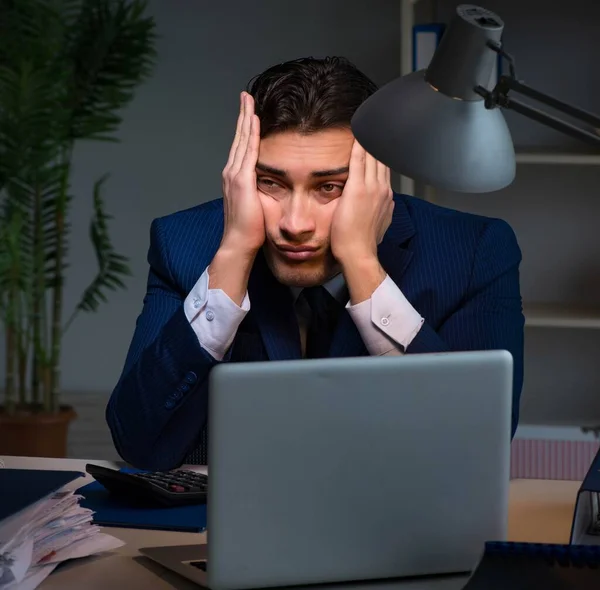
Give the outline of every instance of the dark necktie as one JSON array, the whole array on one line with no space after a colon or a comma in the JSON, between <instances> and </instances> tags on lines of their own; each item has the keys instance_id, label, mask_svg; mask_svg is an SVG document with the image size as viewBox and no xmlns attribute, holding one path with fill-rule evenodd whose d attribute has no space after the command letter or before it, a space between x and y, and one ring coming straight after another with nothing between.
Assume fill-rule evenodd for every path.
<instances>
[{"instance_id":1,"label":"dark necktie","mask_svg":"<svg viewBox=\"0 0 600 590\"><path fill-rule=\"evenodd\" d=\"M320 286L304 288L302 293L311 310L311 318L307 330L306 353L306 358L324 358L328 357L332 339L334 332L341 310L341 306L324 287Z\"/></svg>"}]
</instances>

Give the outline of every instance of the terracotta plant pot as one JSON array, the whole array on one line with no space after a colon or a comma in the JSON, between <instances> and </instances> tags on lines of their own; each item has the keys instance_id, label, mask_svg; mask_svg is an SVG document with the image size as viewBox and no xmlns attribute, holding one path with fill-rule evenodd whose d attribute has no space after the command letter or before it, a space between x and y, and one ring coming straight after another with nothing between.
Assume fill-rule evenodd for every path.
<instances>
[{"instance_id":1,"label":"terracotta plant pot","mask_svg":"<svg viewBox=\"0 0 600 590\"><path fill-rule=\"evenodd\" d=\"M55 413L36 412L29 410L20 410L12 415L6 414L4 408L0 407L0 455L46 457L65 458L67 454L67 442L69 425L78 416L71 406L61 406L60 411Z\"/></svg>"}]
</instances>

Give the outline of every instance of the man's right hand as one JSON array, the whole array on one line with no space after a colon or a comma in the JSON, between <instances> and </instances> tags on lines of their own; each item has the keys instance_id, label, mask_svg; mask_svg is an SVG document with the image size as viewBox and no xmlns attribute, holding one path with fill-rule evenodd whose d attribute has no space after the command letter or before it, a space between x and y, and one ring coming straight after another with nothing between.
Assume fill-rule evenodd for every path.
<instances>
[{"instance_id":1,"label":"man's right hand","mask_svg":"<svg viewBox=\"0 0 600 590\"><path fill-rule=\"evenodd\" d=\"M241 94L240 109L236 131L227 163L223 171L224 231L220 246L209 268L209 289L222 289L237 305L241 305L245 294L250 273L255 258L265 239L265 224L263 211L256 185L256 170L260 141L260 122L254 111L254 101L252 96L245 92Z\"/></svg>"}]
</instances>

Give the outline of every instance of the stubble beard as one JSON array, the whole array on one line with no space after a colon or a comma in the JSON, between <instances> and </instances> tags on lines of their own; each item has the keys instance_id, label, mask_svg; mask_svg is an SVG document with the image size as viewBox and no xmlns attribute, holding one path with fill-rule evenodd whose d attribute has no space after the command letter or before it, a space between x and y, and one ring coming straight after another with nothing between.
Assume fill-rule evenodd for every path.
<instances>
[{"instance_id":1,"label":"stubble beard","mask_svg":"<svg viewBox=\"0 0 600 590\"><path fill-rule=\"evenodd\" d=\"M265 258L268 266L275 278L281 283L290 287L309 287L322 284L340 272L339 266L333 256L330 249L326 250L325 254L316 259L298 262L284 260L279 254L266 245L264 249Z\"/></svg>"}]
</instances>

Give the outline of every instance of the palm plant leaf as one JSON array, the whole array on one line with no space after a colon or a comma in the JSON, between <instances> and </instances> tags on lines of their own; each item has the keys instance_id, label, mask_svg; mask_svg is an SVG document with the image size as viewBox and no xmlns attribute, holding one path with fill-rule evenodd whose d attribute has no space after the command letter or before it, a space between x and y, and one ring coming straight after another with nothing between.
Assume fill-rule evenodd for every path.
<instances>
[{"instance_id":1,"label":"palm plant leaf","mask_svg":"<svg viewBox=\"0 0 600 590\"><path fill-rule=\"evenodd\" d=\"M90 226L90 237L94 248L98 266L98 272L93 280L84 292L73 314L65 326L65 331L79 311L96 311L100 304L107 301L106 291L125 287L122 277L131 275L127 257L117 254L110 239L108 229L108 221L113 218L105 212L105 205L101 195L101 188L109 176L105 175L95 182L93 194L94 204L94 214Z\"/></svg>"},{"instance_id":2,"label":"palm plant leaf","mask_svg":"<svg viewBox=\"0 0 600 590\"><path fill-rule=\"evenodd\" d=\"M31 271L28 267L29 263L28 257L22 253L21 236L24 225L24 216L19 212L13 212L8 220L0 225L0 308L5 314L6 323L12 325L19 319L15 317L15 301L23 294L28 293L30 286L29 282L31 275Z\"/></svg>"},{"instance_id":3,"label":"palm plant leaf","mask_svg":"<svg viewBox=\"0 0 600 590\"><path fill-rule=\"evenodd\" d=\"M153 19L142 16L147 2L140 0L90 0L84 3L79 17L70 30L70 58L74 66L71 106L73 116L70 131L71 137L75 139L84 137L89 139L116 140L112 135L121 123L121 110L133 97L134 90L149 74L154 64L155 53L153 47L155 37Z\"/></svg>"},{"instance_id":4,"label":"palm plant leaf","mask_svg":"<svg viewBox=\"0 0 600 590\"><path fill-rule=\"evenodd\" d=\"M135 89L150 73L155 61L153 19L144 15L146 0L0 0L0 313L5 325L13 316L19 320L10 324L18 333L7 336L7 349L16 346L19 352L19 372L26 363L29 341L33 352L31 389L33 402L38 401L38 386L43 380L45 409L57 408L58 368L63 330L62 316L64 275L68 264L71 160L75 143L81 139L115 140L123 109L133 98ZM108 220L101 194L104 177L94 184L94 211L90 234L98 262L98 274L85 291L70 320L80 311L96 311L110 291L126 287L122 279L130 273L126 258L115 251L108 234ZM13 365L6 370L13 375Z\"/></svg>"}]
</instances>

